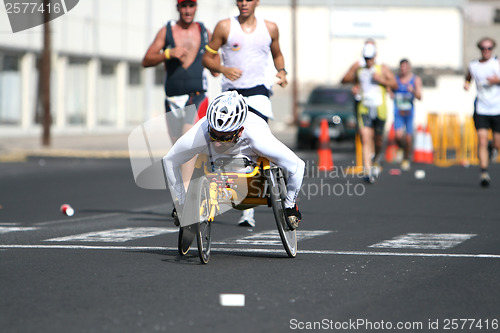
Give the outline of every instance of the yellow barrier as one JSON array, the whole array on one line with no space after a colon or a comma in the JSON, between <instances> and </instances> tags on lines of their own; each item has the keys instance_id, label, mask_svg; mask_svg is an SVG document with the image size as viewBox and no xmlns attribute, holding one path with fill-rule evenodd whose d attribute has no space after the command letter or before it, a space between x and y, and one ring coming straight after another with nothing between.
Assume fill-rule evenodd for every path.
<instances>
[{"instance_id":1,"label":"yellow barrier","mask_svg":"<svg viewBox=\"0 0 500 333\"><path fill-rule=\"evenodd\" d=\"M427 117L427 125L431 134L433 143L435 160L435 165L443 167L447 167L453 165L459 165L478 164L479 162L477 155L477 134L472 117L466 117L462 126L458 115L454 114L445 114L429 113ZM490 129L489 137L491 141L493 136ZM500 154L496 161L500 163Z\"/></svg>"},{"instance_id":2,"label":"yellow barrier","mask_svg":"<svg viewBox=\"0 0 500 333\"><path fill-rule=\"evenodd\" d=\"M435 163L436 165L445 167L461 163L462 150L461 143L462 139L460 122L457 115L451 114L442 114L438 122L441 133L440 139L437 146L434 146L436 153Z\"/></svg>"},{"instance_id":3,"label":"yellow barrier","mask_svg":"<svg viewBox=\"0 0 500 333\"><path fill-rule=\"evenodd\" d=\"M350 174L358 174L363 172L362 148L361 139L359 133L356 133L355 140L356 160L356 165L347 167L347 173Z\"/></svg>"},{"instance_id":4,"label":"yellow barrier","mask_svg":"<svg viewBox=\"0 0 500 333\"><path fill-rule=\"evenodd\" d=\"M463 148L463 152L462 159L464 163L474 164L475 165L479 163L477 155L477 133L475 128L473 119L471 117L467 117L464 124L463 141L464 141Z\"/></svg>"},{"instance_id":5,"label":"yellow barrier","mask_svg":"<svg viewBox=\"0 0 500 333\"><path fill-rule=\"evenodd\" d=\"M454 165L466 165L471 164L476 165L480 163L477 156L477 134L472 117L466 117L462 125L460 118L457 114L440 114L432 112L427 114L427 127L431 135L434 151L434 164L441 167L448 167ZM362 146L359 134L358 132L355 139L356 151L356 164L348 167L348 174L355 174L363 172ZM489 139L494 138L490 129ZM500 163L500 154L495 162Z\"/></svg>"},{"instance_id":6,"label":"yellow barrier","mask_svg":"<svg viewBox=\"0 0 500 333\"><path fill-rule=\"evenodd\" d=\"M429 113L427 117L427 128L429 129L429 133L431 134L433 146L434 148L439 147L440 137L440 128L441 126L439 122L439 115L436 113ZM437 159L437 155L435 153L435 159Z\"/></svg>"}]
</instances>

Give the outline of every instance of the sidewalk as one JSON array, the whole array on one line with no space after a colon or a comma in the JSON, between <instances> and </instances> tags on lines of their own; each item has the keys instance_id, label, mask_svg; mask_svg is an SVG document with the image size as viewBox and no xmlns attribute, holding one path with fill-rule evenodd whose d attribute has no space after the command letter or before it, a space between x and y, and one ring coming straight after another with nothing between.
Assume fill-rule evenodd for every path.
<instances>
[{"instance_id":1,"label":"sidewalk","mask_svg":"<svg viewBox=\"0 0 500 333\"><path fill-rule=\"evenodd\" d=\"M84 158L129 158L128 145L128 137L130 133L96 134L90 134L80 133L78 134L52 135L51 145L47 147L42 146L42 141L41 137L28 136L12 137L0 137L0 163L5 162L21 162L26 160L30 156L53 157ZM287 128L289 129L272 130L277 138L291 148L293 148L295 143L295 128Z\"/></svg>"},{"instance_id":2,"label":"sidewalk","mask_svg":"<svg viewBox=\"0 0 500 333\"><path fill-rule=\"evenodd\" d=\"M115 133L113 134L85 134L63 135L53 135L51 139L51 145L48 147L43 146L41 137L12 137L0 138L0 162L20 162L25 160L30 156L61 157L100 158L128 158L128 133Z\"/></svg>"}]
</instances>

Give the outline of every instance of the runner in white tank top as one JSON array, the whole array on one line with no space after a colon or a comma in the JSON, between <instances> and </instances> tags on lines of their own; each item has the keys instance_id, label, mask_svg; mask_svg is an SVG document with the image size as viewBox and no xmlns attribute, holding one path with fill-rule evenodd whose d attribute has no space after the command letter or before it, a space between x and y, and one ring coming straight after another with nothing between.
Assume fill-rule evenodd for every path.
<instances>
[{"instance_id":1,"label":"runner in white tank top","mask_svg":"<svg viewBox=\"0 0 500 333\"><path fill-rule=\"evenodd\" d=\"M246 97L250 110L266 120L273 117L271 105L269 98L270 93L266 83L265 75L270 52L277 72L278 84L283 87L287 86L286 72L284 62L279 43L279 32L276 24L255 16L255 9L259 4L259 0L252 1L238 1L237 5L240 13L237 17L232 17L219 21L214 30L213 36L206 49L203 59L203 65L212 71L224 74L222 81L222 91L235 90ZM223 63L216 57L220 47Z\"/></svg>"},{"instance_id":2,"label":"runner in white tank top","mask_svg":"<svg viewBox=\"0 0 500 333\"><path fill-rule=\"evenodd\" d=\"M238 67L242 72L241 77L236 80L232 81L225 77L222 78L222 90L225 91L235 89L246 89L255 87L261 85L265 82L265 75L270 53L271 37L267 28L265 22L262 18L256 18L257 22L255 30L251 33L245 33L242 29L236 16L230 19L230 31L226 42L222 47L221 55L225 66L230 67Z\"/></svg>"},{"instance_id":3,"label":"runner in white tank top","mask_svg":"<svg viewBox=\"0 0 500 333\"><path fill-rule=\"evenodd\" d=\"M213 72L223 73L222 90L235 90L246 98L249 110L266 121L273 116L271 104L269 87L266 87L265 76L270 52L277 72L277 84L283 87L287 86L287 81L284 60L279 43L279 32L276 24L261 18L257 19L255 15L255 9L260 4L259 0L236 2L239 12L238 16L222 20L217 23L211 40L206 47L206 51L203 57L203 65ZM244 211L239 225L245 225L256 226L253 217L253 210ZM223 60L223 65L218 56L218 48L222 48L221 52Z\"/></svg>"}]
</instances>

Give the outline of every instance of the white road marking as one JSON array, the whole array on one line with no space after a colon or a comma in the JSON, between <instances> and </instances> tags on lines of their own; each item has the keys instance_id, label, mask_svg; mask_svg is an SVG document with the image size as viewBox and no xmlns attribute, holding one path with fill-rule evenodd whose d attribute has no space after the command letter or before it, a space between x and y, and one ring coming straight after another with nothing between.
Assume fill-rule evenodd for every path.
<instances>
[{"instance_id":1,"label":"white road marking","mask_svg":"<svg viewBox=\"0 0 500 333\"><path fill-rule=\"evenodd\" d=\"M141 228L133 228L115 229L81 234L55 238L45 240L45 241L60 242L124 242L135 239L156 236L161 234L178 232L178 228L168 228L146 227Z\"/></svg>"},{"instance_id":2,"label":"white road marking","mask_svg":"<svg viewBox=\"0 0 500 333\"><path fill-rule=\"evenodd\" d=\"M478 254L444 253L415 253L393 252L358 251L343 251L321 250L299 250L298 254L332 255L374 256L390 256L413 257L439 257L462 258L475 258L500 259L500 255L496 254ZM178 251L178 247L155 247L133 246L97 246L75 245L16 245L0 244L0 249L57 249L80 250L113 250L146 251ZM262 253L285 254L284 249L254 249L232 248L212 248L211 252L232 253L230 252L241 253Z\"/></svg>"},{"instance_id":3,"label":"white road marking","mask_svg":"<svg viewBox=\"0 0 500 333\"><path fill-rule=\"evenodd\" d=\"M29 227L6 227L0 226L0 234L3 234L11 232L24 231L26 231L35 230L39 228Z\"/></svg>"},{"instance_id":4,"label":"white road marking","mask_svg":"<svg viewBox=\"0 0 500 333\"><path fill-rule=\"evenodd\" d=\"M449 249L477 235L475 234L460 234L450 233L432 234L410 233L409 234L403 235L369 246L372 248L401 248L424 249Z\"/></svg>"},{"instance_id":5,"label":"white road marking","mask_svg":"<svg viewBox=\"0 0 500 333\"><path fill-rule=\"evenodd\" d=\"M39 222L33 225L42 226L55 224L66 223L71 223L73 224L77 222L97 220L102 219L106 219L111 217L123 215L127 215L127 213L122 213L117 212L113 213L109 213L89 216L83 217L77 218L79 217L73 217L70 219L66 219L49 221ZM155 210L159 208L164 208L165 204L157 205L132 210L133 213L148 212ZM167 214L164 215L167 216Z\"/></svg>"},{"instance_id":6,"label":"white road marking","mask_svg":"<svg viewBox=\"0 0 500 333\"><path fill-rule=\"evenodd\" d=\"M49 221L35 223L35 225L42 226L64 223L71 223L73 224L77 222L96 220L102 219L106 219L111 217L116 216L122 215L122 213L109 213L105 214L102 214L98 215L79 218L72 217L71 219L68 219Z\"/></svg>"},{"instance_id":7,"label":"white road marking","mask_svg":"<svg viewBox=\"0 0 500 333\"><path fill-rule=\"evenodd\" d=\"M276 230L267 231L258 233L248 236L242 238L232 239L222 241L212 242L212 244L227 245L264 245L281 246L282 244L279 234L280 233ZM333 232L329 230L297 230L296 233L297 237L297 241L300 241L327 234Z\"/></svg>"},{"instance_id":8,"label":"white road marking","mask_svg":"<svg viewBox=\"0 0 500 333\"><path fill-rule=\"evenodd\" d=\"M243 294L220 294L219 297L220 305L223 306L236 306L241 307L245 306L245 295Z\"/></svg>"}]
</instances>

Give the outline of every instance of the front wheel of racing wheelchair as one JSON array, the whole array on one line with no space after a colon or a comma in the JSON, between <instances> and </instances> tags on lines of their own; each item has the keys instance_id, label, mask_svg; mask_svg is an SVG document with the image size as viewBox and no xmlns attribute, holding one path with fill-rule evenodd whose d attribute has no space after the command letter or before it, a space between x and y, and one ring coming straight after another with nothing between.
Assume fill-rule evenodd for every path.
<instances>
[{"instance_id":1,"label":"front wheel of racing wheelchair","mask_svg":"<svg viewBox=\"0 0 500 333\"><path fill-rule=\"evenodd\" d=\"M179 230L178 249L180 256L186 255L189 250L191 245L195 238L197 239L197 244L200 261L204 264L208 263L210 258L211 240L211 223L208 219L209 213L210 194L209 183L206 177L201 177L191 182L190 186L189 195L183 210L184 220L194 222L185 226L181 226Z\"/></svg>"}]
</instances>

